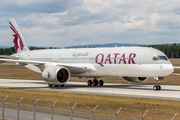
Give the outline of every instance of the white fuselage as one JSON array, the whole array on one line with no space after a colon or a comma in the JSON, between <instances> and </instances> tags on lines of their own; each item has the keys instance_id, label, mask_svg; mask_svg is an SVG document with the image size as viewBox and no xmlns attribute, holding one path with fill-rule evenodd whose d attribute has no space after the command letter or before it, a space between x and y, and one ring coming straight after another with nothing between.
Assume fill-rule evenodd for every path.
<instances>
[{"instance_id":1,"label":"white fuselage","mask_svg":"<svg viewBox=\"0 0 180 120\"><path fill-rule=\"evenodd\" d=\"M170 61L168 60L153 60L154 55L155 56L165 56L166 58L166 55L160 51L152 48L142 47L116 47L112 48L94 48L72 49L55 49L27 51L15 54L19 57L20 60L30 60L35 61L52 62L52 64L60 63L72 65L79 65L83 67L89 66L94 67L92 68L96 70L84 72L76 72L76 70L69 68L72 77L97 77L108 76L139 77L154 77L156 76L161 77L166 76L172 73L174 69Z\"/></svg>"}]
</instances>

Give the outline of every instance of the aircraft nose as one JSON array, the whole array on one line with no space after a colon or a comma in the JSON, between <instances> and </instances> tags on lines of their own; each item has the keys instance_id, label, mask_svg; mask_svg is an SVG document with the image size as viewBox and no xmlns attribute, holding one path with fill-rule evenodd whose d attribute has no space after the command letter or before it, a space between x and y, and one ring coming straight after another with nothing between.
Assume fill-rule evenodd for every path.
<instances>
[{"instance_id":1,"label":"aircraft nose","mask_svg":"<svg viewBox=\"0 0 180 120\"><path fill-rule=\"evenodd\" d=\"M171 74L174 70L174 68L172 64L168 64L167 66L166 64L166 68L167 74Z\"/></svg>"}]
</instances>

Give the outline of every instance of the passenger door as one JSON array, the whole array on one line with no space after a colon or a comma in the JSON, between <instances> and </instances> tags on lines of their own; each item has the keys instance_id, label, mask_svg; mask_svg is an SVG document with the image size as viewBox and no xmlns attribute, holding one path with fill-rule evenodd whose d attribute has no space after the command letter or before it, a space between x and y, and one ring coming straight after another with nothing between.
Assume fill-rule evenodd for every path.
<instances>
[{"instance_id":1,"label":"passenger door","mask_svg":"<svg viewBox=\"0 0 180 120\"><path fill-rule=\"evenodd\" d=\"M143 54L144 53L139 53L137 59L137 64L140 65L142 64Z\"/></svg>"}]
</instances>

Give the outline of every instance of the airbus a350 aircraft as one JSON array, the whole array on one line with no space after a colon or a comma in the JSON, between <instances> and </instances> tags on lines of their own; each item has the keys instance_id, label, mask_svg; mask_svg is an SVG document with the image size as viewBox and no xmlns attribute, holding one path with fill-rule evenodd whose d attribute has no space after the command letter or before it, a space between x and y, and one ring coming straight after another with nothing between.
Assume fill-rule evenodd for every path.
<instances>
[{"instance_id":1,"label":"airbus a350 aircraft","mask_svg":"<svg viewBox=\"0 0 180 120\"><path fill-rule=\"evenodd\" d=\"M103 80L96 80L100 77L107 76L122 76L126 80L132 82L142 82L146 81L150 77L155 77L156 83L152 89L159 90L162 88L159 84L159 80L161 80L166 76L172 73L174 69L171 63L168 59L165 54L160 51L156 49L144 47L125 47L103 48L95 48L73 49L58 49L36 50L30 51L27 46L21 33L14 19L9 19L10 28L12 32L13 40L16 54L9 56L5 56L1 55L0 57L3 57L7 59L0 59L0 63L7 62L12 62L16 63L20 66L24 66L34 71L41 73L43 78L48 84L49 87L62 87L69 81L70 77L81 77L94 78L93 81L88 79L88 86L103 86Z\"/></svg>"}]
</instances>

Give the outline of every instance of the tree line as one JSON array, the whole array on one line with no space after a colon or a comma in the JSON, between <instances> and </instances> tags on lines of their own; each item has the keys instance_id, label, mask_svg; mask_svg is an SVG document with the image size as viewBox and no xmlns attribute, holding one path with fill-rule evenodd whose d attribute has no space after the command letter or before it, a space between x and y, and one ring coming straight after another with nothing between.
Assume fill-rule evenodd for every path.
<instances>
[{"instance_id":1,"label":"tree line","mask_svg":"<svg viewBox=\"0 0 180 120\"><path fill-rule=\"evenodd\" d=\"M172 45L150 45L146 47L150 47L155 48L163 52L164 53L165 53L168 58L180 58L180 45L178 45L175 43Z\"/></svg>"},{"instance_id":2,"label":"tree line","mask_svg":"<svg viewBox=\"0 0 180 120\"><path fill-rule=\"evenodd\" d=\"M161 51L166 54L168 58L180 58L180 45L178 45L175 43L172 45L154 45L144 46L146 47L150 47L155 48ZM11 48L0 48L0 55L11 55L15 53L15 51L14 47L9 47ZM31 50L46 49L48 48L38 47L34 47L32 46L28 48ZM52 49L52 47L49 47L49 49Z\"/></svg>"},{"instance_id":3,"label":"tree line","mask_svg":"<svg viewBox=\"0 0 180 120\"><path fill-rule=\"evenodd\" d=\"M15 50L14 47L9 47L11 48L0 48L0 55L10 55L15 54ZM39 47L34 47L32 46L28 48L31 50L36 50L41 49L45 49L47 48Z\"/></svg>"}]
</instances>

